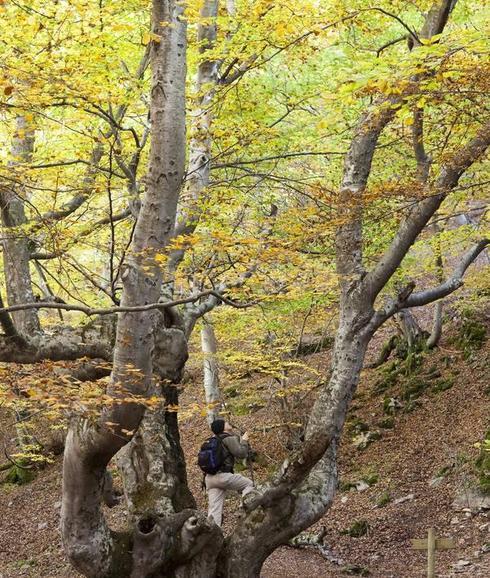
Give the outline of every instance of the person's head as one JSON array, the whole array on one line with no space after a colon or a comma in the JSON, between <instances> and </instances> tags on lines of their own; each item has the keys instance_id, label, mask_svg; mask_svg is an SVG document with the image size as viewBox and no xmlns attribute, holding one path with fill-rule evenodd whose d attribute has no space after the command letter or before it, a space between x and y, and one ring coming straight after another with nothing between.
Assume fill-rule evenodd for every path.
<instances>
[{"instance_id":1,"label":"person's head","mask_svg":"<svg viewBox=\"0 0 490 578\"><path fill-rule=\"evenodd\" d=\"M224 432L229 433L233 430L231 426L228 422L221 418L218 418L213 421L211 425L211 429L212 431L215 435L219 435Z\"/></svg>"}]
</instances>

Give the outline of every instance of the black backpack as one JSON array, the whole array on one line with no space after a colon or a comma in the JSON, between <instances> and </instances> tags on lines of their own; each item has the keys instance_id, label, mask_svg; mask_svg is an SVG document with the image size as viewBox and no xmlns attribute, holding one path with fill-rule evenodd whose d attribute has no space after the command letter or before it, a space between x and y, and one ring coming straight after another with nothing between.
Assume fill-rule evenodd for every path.
<instances>
[{"instance_id":1,"label":"black backpack","mask_svg":"<svg viewBox=\"0 0 490 578\"><path fill-rule=\"evenodd\" d=\"M198 460L197 462L202 471L206 474L215 475L223 465L227 454L227 451L220 436L214 436L204 441L198 454Z\"/></svg>"}]
</instances>

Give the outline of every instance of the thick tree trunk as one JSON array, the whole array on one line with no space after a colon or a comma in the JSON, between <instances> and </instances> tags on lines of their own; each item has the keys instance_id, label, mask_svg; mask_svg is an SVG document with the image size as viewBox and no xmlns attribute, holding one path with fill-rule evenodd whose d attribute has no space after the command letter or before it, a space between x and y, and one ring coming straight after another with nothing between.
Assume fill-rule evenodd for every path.
<instances>
[{"instance_id":1,"label":"thick tree trunk","mask_svg":"<svg viewBox=\"0 0 490 578\"><path fill-rule=\"evenodd\" d=\"M211 127L213 119L213 99L215 94L218 76L219 62L204 58L206 52L213 48L216 40L216 19L218 12L219 0L203 0L200 12L200 16L204 21L198 25L198 39L202 61L199 64L194 85L194 90L197 96L196 101L196 107L192 113L191 124L191 139L189 149L189 164L187 172L187 185L181 199L177 219L175 236L192 234L198 225L202 211L200 203L204 201L203 195L207 194L210 172L212 139L211 134ZM185 254L185 249L178 249L171 253L169 261L169 273L174 275Z\"/></svg>"},{"instance_id":2,"label":"thick tree trunk","mask_svg":"<svg viewBox=\"0 0 490 578\"><path fill-rule=\"evenodd\" d=\"M139 520L135 527L132 548L109 529L101 510L102 492L106 466L115 453L132 438L144 414L144 408L125 399L131 394L148 395L152 390L152 355L155 327L161 320L159 312L119 313L111 384L107 393L114 398L114 406L106 408L95 426L82 419L75 420L70 429L65 450L63 484L62 527L63 542L69 558L78 570L88 577L107 578L114 576L133 578L167 573L172 576L175 569L213 534L205 521L187 512L173 514L163 519L153 515ZM165 249L174 230L176 210L184 172L185 144L186 24L181 3L174 0L153 0L153 34L161 38L151 46L152 80L150 111L152 128L147 189L138 217L130 249L121 277L123 288L121 305L141 305L159 301L163 275L156 256Z\"/></svg>"},{"instance_id":3,"label":"thick tree trunk","mask_svg":"<svg viewBox=\"0 0 490 578\"><path fill-rule=\"evenodd\" d=\"M164 386L165 402L155 408L146 412L138 431L129 444L118 453L117 463L122 475L124 489L129 515L133 521L153 515L164 516L190 508L196 508L195 501L188 488L185 461L180 442L177 413L174 408L178 402L176 385ZM162 392L154 392L162 398Z\"/></svg>"},{"instance_id":4,"label":"thick tree trunk","mask_svg":"<svg viewBox=\"0 0 490 578\"><path fill-rule=\"evenodd\" d=\"M305 444L321 439L323 446L327 448L323 456L294 491L290 491L268 507L260 507L250 514L240 523L227 544L222 559L222 571L218 574L219 578L257 578L264 561L277 547L288 543L290 539L314 523L324 515L332 503L337 485L336 450L350 401L358 383L370 335L356 324L361 320L365 329L369 319L360 314L352 316L351 312L342 321L337 334L332 365L332 375L328 385L320 393L315 404L307 427ZM356 325L359 331L352 331Z\"/></svg>"},{"instance_id":5,"label":"thick tree trunk","mask_svg":"<svg viewBox=\"0 0 490 578\"><path fill-rule=\"evenodd\" d=\"M431 332L427 340L427 347L431 349L437 346L439 342L442 335L443 315L443 301L441 300L436 302L433 316L433 320Z\"/></svg>"},{"instance_id":6,"label":"thick tree trunk","mask_svg":"<svg viewBox=\"0 0 490 578\"><path fill-rule=\"evenodd\" d=\"M0 192L0 205L3 229L2 240L7 299L9 306L24 303L32 303L34 299L32 288L30 266L30 252L29 241L22 227L27 223L23 197L26 194L21 185L10 189L5 189ZM18 116L16 120L16 132L13 143L12 150L13 161L9 164L13 167L20 166L31 161L34 143L34 132L28 124L25 116ZM17 330L23 334L28 336L40 331L40 326L37 311L30 309L12 313L12 317Z\"/></svg>"},{"instance_id":7,"label":"thick tree trunk","mask_svg":"<svg viewBox=\"0 0 490 578\"><path fill-rule=\"evenodd\" d=\"M313 409L306 432L304 447L284 465L264 491L246 503L246 513L223 548L221 532L214 523L190 510L174 511L183 506L187 497L175 493L175 480L185 480L174 465L180 454L171 447L173 442L178 446L176 427L163 412L149 420L140 437L146 436L141 454L136 443L133 458L140 460L132 473L149 478L160 491L154 500L158 507L143 507L138 499L145 496L135 482L132 511L135 524L130 536L114 534L107 526L100 507L106 465L118 449L125 445L141 422L143 409L123 399L105 412L96 426L83 420L75 421L70 430L65 456L62 522L64 543L72 561L86 576L132 578L257 578L264 560L272 551L321 517L332 501L336 484L336 449L349 404L358 382L367 346L373 333L387 319L405 306L416 306L443 292L453 291L471 260L483 249L479 246L464 260L453 281L441 289L403 297L378 312L373 309L373 302L448 190L455 185L465 168L483 151L487 141L483 132L466 149L456 166L446 165L438 183L441 198L434 202L422 200L411 222L403 224L394 243L373 273L366 275L362 259L362 197L379 135L395 112L384 100L380 109L364 115L346 158L340 197L341 224L336 237L337 267L341 290L340 316L334 351L330 383L322 389ZM122 303L133 305L159 299L161 276L151 259L166 245L172 232L183 158L175 157L175 150L183 151L181 126L172 122L182 117L184 76L176 65L185 49L180 3L173 0L154 0L154 32L162 38L152 47L152 144L147 194L138 218L131 254L122 277L124 286ZM125 313L119 317L112 386L109 392L115 399L126 394L151 394L151 351L154 346L154 327L158 317L147 313ZM150 465L154 455L152 446L163 444L166 459L159 459L153 476ZM161 375L165 375L163 362L154 364ZM178 370L169 380L178 381ZM107 427L106 421L112 422L113 430Z\"/></svg>"}]
</instances>

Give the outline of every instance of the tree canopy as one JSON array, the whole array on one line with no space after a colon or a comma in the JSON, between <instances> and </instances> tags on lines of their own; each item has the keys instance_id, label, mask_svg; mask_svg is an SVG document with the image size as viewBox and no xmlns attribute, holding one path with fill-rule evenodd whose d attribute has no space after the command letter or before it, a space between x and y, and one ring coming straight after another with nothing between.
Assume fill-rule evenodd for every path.
<instances>
[{"instance_id":1,"label":"tree canopy","mask_svg":"<svg viewBox=\"0 0 490 578\"><path fill-rule=\"evenodd\" d=\"M304 390L320 388L297 452L251 505L249 515L220 555L226 558L220 576L254 576L272 549L314 522L329 507L335 489L337 444L372 335L390 318L437 301L430 344L436 344L442 323L442 301L466 282L476 299L488 296L488 270L469 268L488 246L488 164L484 163L489 140L488 7L485 2L454 1L236 0L152 0L62 0L51 2L0 1L0 89L2 257L0 361L25 363L95 358L87 383L69 393L59 376L24 389L24 395L60 413L77 405L77 419L72 419L66 447L63 528L66 549L75 566L87 576L111 576L120 567L135 568L138 555L144 562L139 577L164 569L186 567L179 576L193 576L202 543L219 534L208 522L187 512L196 506L188 491L178 494L167 489L177 482L186 485L185 468L160 473L174 480L155 489L154 509L139 507L142 487L127 488L137 528L130 538L112 533L100 512L100 489L108 461L123 447L176 464L182 457L175 414L179 408L177 387L198 325L212 313L230 376L252 370L273 376L279 385L275 395L288 396L287 372L304 370L298 356L305 330L328 337L335 350L330 373L305 372ZM183 531L170 553L149 557L140 536L154 512L168 517L160 541ZM260 537L278 529L281 507L290 516L274 541L255 556ZM74 499L74 478L83 479L86 510ZM0 391L9 404L24 403L7 382ZM167 437L157 452L151 437L159 427ZM214 576L216 559L205 559L206 575ZM254 562L238 572L237 563L255 557ZM102 550L90 539L95 529ZM199 538L189 538L197 523ZM134 539L134 555L126 542Z\"/></svg>"}]
</instances>

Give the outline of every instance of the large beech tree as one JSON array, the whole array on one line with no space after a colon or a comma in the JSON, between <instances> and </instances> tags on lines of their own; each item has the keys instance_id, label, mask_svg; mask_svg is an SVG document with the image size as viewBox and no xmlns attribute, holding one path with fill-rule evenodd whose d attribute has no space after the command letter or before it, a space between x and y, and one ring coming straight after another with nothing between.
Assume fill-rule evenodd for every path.
<instances>
[{"instance_id":1,"label":"large beech tree","mask_svg":"<svg viewBox=\"0 0 490 578\"><path fill-rule=\"evenodd\" d=\"M423 195L418 190L388 246L369 270L363 257L366 225L363 213L365 195L380 137L433 70L421 67L396 91L368 102L353 131L338 187L335 253L340 295L339 316L329 381L322 385L310 414L303 445L260 490L226 541L220 528L198 510L187 483L176 413L165 409L177 402L177 387L187 356L187 340L198 317L225 298L226 284L195 299L180 316L173 294L174 271L183 258L183 252L169 245L175 234L195 232L200 220L198 200L208 192L211 144L209 132L212 116L206 108L215 95L220 63L213 57L204 60L198 70L199 114L202 123L194 128L190 148L187 184L183 184L186 168L185 105L187 29L183 3L177 0L152 0L150 119L151 131L146 190L136 214L136 223L121 275L122 288L113 355L106 343L99 357L112 358L111 380L107 392L113 402L96 418L72 416L65 447L63 477L62 534L66 553L74 567L87 577L155 578L159 577L258 578L264 560L278 547L324 516L333 500L337 483L336 452L349 404L355 391L370 340L382 324L401 311L440 300L460 287L466 270L489 243L484 238L463 256L450 276L434 287L416 292L414 283L407 283L391 298L385 290L408 252L465 172L483 157L490 143L490 125L474 122L459 147L431 167L424 151L423 107L419 107L413 122L413 141ZM128 531L114 531L108 526L102 507L107 481L107 465L117 453L131 522ZM436 0L419 32L404 24L408 50L416 51L442 36L456 2L452 0ZM199 32L203 51L212 48L216 34L211 23L218 13L218 1L205 0L201 11L205 21ZM7 312L32 308L26 304L2 309L0 320L11 342L24 339L15 330ZM251 53L221 78L239 77L254 67L259 55ZM145 411L145 405L127 399L157 395L162 401L157 411ZM168 250L168 265L163 269L158 256ZM245 280L256 270L253 263L241 273ZM234 2L227 2L230 15L235 13Z\"/></svg>"}]
</instances>

